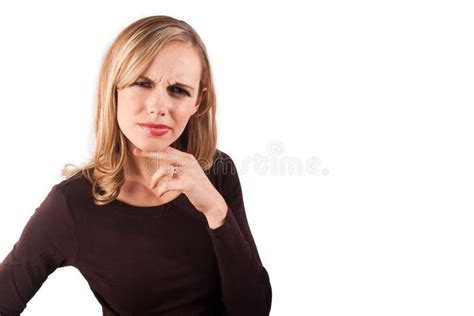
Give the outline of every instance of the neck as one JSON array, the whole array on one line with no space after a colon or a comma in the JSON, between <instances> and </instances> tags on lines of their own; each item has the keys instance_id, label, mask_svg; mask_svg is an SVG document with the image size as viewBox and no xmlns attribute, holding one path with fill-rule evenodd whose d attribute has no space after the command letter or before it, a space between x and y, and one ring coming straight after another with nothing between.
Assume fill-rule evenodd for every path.
<instances>
[{"instance_id":1,"label":"neck","mask_svg":"<svg viewBox=\"0 0 474 316\"><path fill-rule=\"evenodd\" d=\"M144 184L149 184L155 171L156 167L156 163L150 158L144 157L140 157L133 154L133 151L136 146L132 145L125 159L123 169L124 167L124 175L125 181L130 182L136 182Z\"/></svg>"}]
</instances>

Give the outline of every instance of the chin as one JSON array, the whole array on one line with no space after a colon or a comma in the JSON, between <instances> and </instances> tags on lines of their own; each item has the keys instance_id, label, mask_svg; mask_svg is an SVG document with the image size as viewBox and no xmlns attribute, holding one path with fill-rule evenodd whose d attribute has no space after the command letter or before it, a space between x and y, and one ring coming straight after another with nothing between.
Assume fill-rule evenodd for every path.
<instances>
[{"instance_id":1,"label":"chin","mask_svg":"<svg viewBox=\"0 0 474 316\"><path fill-rule=\"evenodd\" d=\"M142 144L142 146L135 146L145 151L151 151L149 152L160 151L164 150L169 147L170 147L171 143L172 145L174 141L171 141L162 140L158 141L148 141Z\"/></svg>"},{"instance_id":2,"label":"chin","mask_svg":"<svg viewBox=\"0 0 474 316\"><path fill-rule=\"evenodd\" d=\"M159 144L147 144L139 148L145 151L155 152L157 151L161 151L167 148L170 144L166 142L167 143Z\"/></svg>"},{"instance_id":3,"label":"chin","mask_svg":"<svg viewBox=\"0 0 474 316\"><path fill-rule=\"evenodd\" d=\"M177 139L178 138L172 137L172 139L162 139L164 138L156 139L152 139L148 138L144 140L142 139L135 141L137 142L132 142L133 146L142 150L145 151L153 152L160 151L164 150L172 145ZM170 136L174 136L174 133L173 135Z\"/></svg>"}]
</instances>

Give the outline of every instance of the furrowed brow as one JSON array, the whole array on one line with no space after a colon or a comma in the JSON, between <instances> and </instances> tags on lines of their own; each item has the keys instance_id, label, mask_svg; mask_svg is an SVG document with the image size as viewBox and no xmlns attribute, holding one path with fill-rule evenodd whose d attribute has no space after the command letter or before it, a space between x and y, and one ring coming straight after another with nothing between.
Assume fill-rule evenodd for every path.
<instances>
[{"instance_id":1,"label":"furrowed brow","mask_svg":"<svg viewBox=\"0 0 474 316\"><path fill-rule=\"evenodd\" d=\"M194 90L194 88L189 85L175 81L175 83L173 84L177 85L191 89L193 92ZM141 79L142 79L152 82L154 84L156 83L150 78L144 75L142 75L138 78ZM168 82L168 84L172 84L170 83Z\"/></svg>"}]
</instances>

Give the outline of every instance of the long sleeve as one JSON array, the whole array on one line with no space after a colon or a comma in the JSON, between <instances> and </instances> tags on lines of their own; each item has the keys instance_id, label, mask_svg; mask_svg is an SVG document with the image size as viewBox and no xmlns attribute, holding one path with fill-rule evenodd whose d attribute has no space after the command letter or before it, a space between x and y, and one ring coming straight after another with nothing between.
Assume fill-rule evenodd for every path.
<instances>
[{"instance_id":1,"label":"long sleeve","mask_svg":"<svg viewBox=\"0 0 474 316\"><path fill-rule=\"evenodd\" d=\"M4 259L0 265L0 316L6 316L19 315L25 308L27 303L39 289L47 278L56 268L70 265L74 262L76 253L75 226L70 209L60 186L55 184L44 200L30 218L23 230L19 239Z\"/></svg>"},{"instance_id":2,"label":"long sleeve","mask_svg":"<svg viewBox=\"0 0 474 316\"><path fill-rule=\"evenodd\" d=\"M208 228L218 264L221 281L222 297L226 312L230 316L235 315L258 316L269 315L272 299L272 290L268 274L262 263L258 253L257 248L250 230L246 215L241 187L235 164L229 156L225 155L226 159L224 171L223 190L223 196L227 203L228 209L224 222L221 226L215 229Z\"/></svg>"}]
</instances>

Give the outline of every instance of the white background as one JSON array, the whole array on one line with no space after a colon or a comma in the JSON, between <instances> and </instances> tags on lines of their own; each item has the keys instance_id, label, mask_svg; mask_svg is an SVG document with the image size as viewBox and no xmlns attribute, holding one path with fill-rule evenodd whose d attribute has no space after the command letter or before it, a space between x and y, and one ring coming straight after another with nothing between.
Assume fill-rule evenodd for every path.
<instances>
[{"instance_id":1,"label":"white background","mask_svg":"<svg viewBox=\"0 0 474 316\"><path fill-rule=\"evenodd\" d=\"M57 2L3 2L0 6L0 119L1 165L0 258L4 258L18 239L26 222L54 184L61 180L58 172L65 163L84 163L94 150L92 125L98 71L104 52L121 29L142 16L164 14L185 20L201 34L209 52L218 98L219 148L231 156L239 168L249 222L263 262L270 275L273 292L272 315L458 315L474 314L474 209L473 90L474 78L473 11L468 1L409 1L232 2L224 4L207 1L103 1L92 4ZM101 308L77 268L68 267L55 270L28 304L24 315L101 315ZM256 169L258 157L273 158L273 169ZM285 168L295 163L306 168L290 174ZM319 159L318 174L307 159Z\"/></svg>"}]
</instances>

